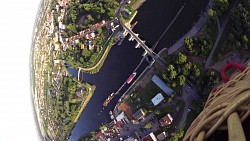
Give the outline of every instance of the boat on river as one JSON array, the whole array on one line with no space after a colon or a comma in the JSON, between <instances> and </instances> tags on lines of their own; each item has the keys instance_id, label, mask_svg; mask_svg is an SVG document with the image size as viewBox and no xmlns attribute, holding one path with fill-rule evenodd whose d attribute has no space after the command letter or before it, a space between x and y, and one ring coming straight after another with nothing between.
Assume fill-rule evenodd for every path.
<instances>
[{"instance_id":1,"label":"boat on river","mask_svg":"<svg viewBox=\"0 0 250 141\"><path fill-rule=\"evenodd\" d=\"M109 95L107 99L104 101L103 106L107 106L114 97L115 93L113 91L113 93Z\"/></svg>"},{"instance_id":2,"label":"boat on river","mask_svg":"<svg viewBox=\"0 0 250 141\"><path fill-rule=\"evenodd\" d=\"M136 75L138 73L135 72L133 73L129 76L129 77L126 82L128 83L126 84L130 84Z\"/></svg>"}]
</instances>

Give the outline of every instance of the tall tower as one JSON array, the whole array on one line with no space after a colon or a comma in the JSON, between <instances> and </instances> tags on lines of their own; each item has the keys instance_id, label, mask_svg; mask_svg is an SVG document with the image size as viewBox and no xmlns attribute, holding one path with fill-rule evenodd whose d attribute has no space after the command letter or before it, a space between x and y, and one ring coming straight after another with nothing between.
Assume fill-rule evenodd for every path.
<instances>
[{"instance_id":1,"label":"tall tower","mask_svg":"<svg viewBox=\"0 0 250 141\"><path fill-rule=\"evenodd\" d=\"M229 64L225 67L223 69L221 73L224 83L219 84L216 88L213 89L208 98L203 110L193 122L187 131L183 140L186 141L201 141L206 140L213 134L227 131L228 135L228 141L246 141L246 137L249 133L245 133L241 123L246 120L249 116L250 112L250 60L244 66L235 63ZM224 72L231 67L235 67L241 70L236 72L231 75L228 80Z\"/></svg>"}]
</instances>

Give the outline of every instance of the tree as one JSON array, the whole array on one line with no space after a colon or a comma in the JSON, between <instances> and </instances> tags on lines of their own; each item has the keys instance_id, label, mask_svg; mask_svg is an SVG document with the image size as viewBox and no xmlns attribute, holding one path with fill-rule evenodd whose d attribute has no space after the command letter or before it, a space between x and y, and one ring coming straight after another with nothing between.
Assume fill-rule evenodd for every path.
<instances>
[{"instance_id":1,"label":"tree","mask_svg":"<svg viewBox=\"0 0 250 141\"><path fill-rule=\"evenodd\" d=\"M228 37L229 41L232 41L230 42L234 41L235 38L233 34L231 33L229 33Z\"/></svg>"},{"instance_id":2,"label":"tree","mask_svg":"<svg viewBox=\"0 0 250 141\"><path fill-rule=\"evenodd\" d=\"M98 34L101 34L102 33L102 29L103 28L99 27L97 29Z\"/></svg>"},{"instance_id":3,"label":"tree","mask_svg":"<svg viewBox=\"0 0 250 141\"><path fill-rule=\"evenodd\" d=\"M192 54L194 52L193 47L193 39L189 37L187 37L184 39L185 45Z\"/></svg>"},{"instance_id":4,"label":"tree","mask_svg":"<svg viewBox=\"0 0 250 141\"><path fill-rule=\"evenodd\" d=\"M214 9L209 9L208 13L209 17L212 17L210 18L215 19L216 15L217 17L216 11L212 10Z\"/></svg>"},{"instance_id":5,"label":"tree","mask_svg":"<svg viewBox=\"0 0 250 141\"><path fill-rule=\"evenodd\" d=\"M103 130L107 129L107 126L105 125L101 125L100 128L100 130L105 131Z\"/></svg>"},{"instance_id":6,"label":"tree","mask_svg":"<svg viewBox=\"0 0 250 141\"><path fill-rule=\"evenodd\" d=\"M215 12L216 12L219 17L223 15L225 13L229 6L229 4L228 0L214 0L214 8L213 8Z\"/></svg>"},{"instance_id":7,"label":"tree","mask_svg":"<svg viewBox=\"0 0 250 141\"><path fill-rule=\"evenodd\" d=\"M170 138L170 141L178 141L178 140L183 138L184 134L184 133L183 129L180 130L175 133L170 134L172 135L172 138Z\"/></svg>"},{"instance_id":8,"label":"tree","mask_svg":"<svg viewBox=\"0 0 250 141\"><path fill-rule=\"evenodd\" d=\"M69 24L66 28L72 33L77 34L77 31L75 25L71 24Z\"/></svg>"},{"instance_id":9,"label":"tree","mask_svg":"<svg viewBox=\"0 0 250 141\"><path fill-rule=\"evenodd\" d=\"M149 122L143 127L146 128L151 128L152 127L152 123L150 122Z\"/></svg>"},{"instance_id":10,"label":"tree","mask_svg":"<svg viewBox=\"0 0 250 141\"><path fill-rule=\"evenodd\" d=\"M184 75L180 75L178 78L179 84L181 86L185 84L186 82L186 77Z\"/></svg>"},{"instance_id":11,"label":"tree","mask_svg":"<svg viewBox=\"0 0 250 141\"><path fill-rule=\"evenodd\" d=\"M246 44L248 43L248 39L246 35L243 35L242 37L242 41L245 45Z\"/></svg>"},{"instance_id":12,"label":"tree","mask_svg":"<svg viewBox=\"0 0 250 141\"><path fill-rule=\"evenodd\" d=\"M176 58L177 61L175 62L178 64L184 64L187 60L187 56L186 56L180 52L178 52Z\"/></svg>"},{"instance_id":13,"label":"tree","mask_svg":"<svg viewBox=\"0 0 250 141\"><path fill-rule=\"evenodd\" d=\"M82 54L85 58L90 57L91 53L87 48L85 48L82 50Z\"/></svg>"},{"instance_id":14,"label":"tree","mask_svg":"<svg viewBox=\"0 0 250 141\"><path fill-rule=\"evenodd\" d=\"M89 14L86 19L89 21L87 22L91 22L94 21L94 18Z\"/></svg>"}]
</instances>

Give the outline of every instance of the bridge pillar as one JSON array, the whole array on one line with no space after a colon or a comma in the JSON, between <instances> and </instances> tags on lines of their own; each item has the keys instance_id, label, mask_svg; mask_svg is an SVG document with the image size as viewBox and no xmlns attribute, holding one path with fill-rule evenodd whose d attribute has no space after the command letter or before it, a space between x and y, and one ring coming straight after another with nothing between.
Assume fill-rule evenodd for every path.
<instances>
[{"instance_id":1,"label":"bridge pillar","mask_svg":"<svg viewBox=\"0 0 250 141\"><path fill-rule=\"evenodd\" d=\"M134 41L135 38L132 36L129 36L131 37L127 40L131 41Z\"/></svg>"}]
</instances>

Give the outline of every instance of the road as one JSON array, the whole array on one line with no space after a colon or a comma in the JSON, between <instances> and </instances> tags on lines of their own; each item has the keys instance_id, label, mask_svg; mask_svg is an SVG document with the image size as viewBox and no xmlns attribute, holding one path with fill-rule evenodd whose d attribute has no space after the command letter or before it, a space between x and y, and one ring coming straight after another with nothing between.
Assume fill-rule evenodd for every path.
<instances>
[{"instance_id":1,"label":"road","mask_svg":"<svg viewBox=\"0 0 250 141\"><path fill-rule=\"evenodd\" d=\"M199 97L195 90L189 86L188 85L184 85L182 90L184 94L183 94L182 98L185 103L185 106L181 121L180 121L178 126L177 129L178 130L182 128L183 128L183 126L186 120L188 112L188 110L190 102L192 102L194 100L198 100L199 98Z\"/></svg>"}]
</instances>

